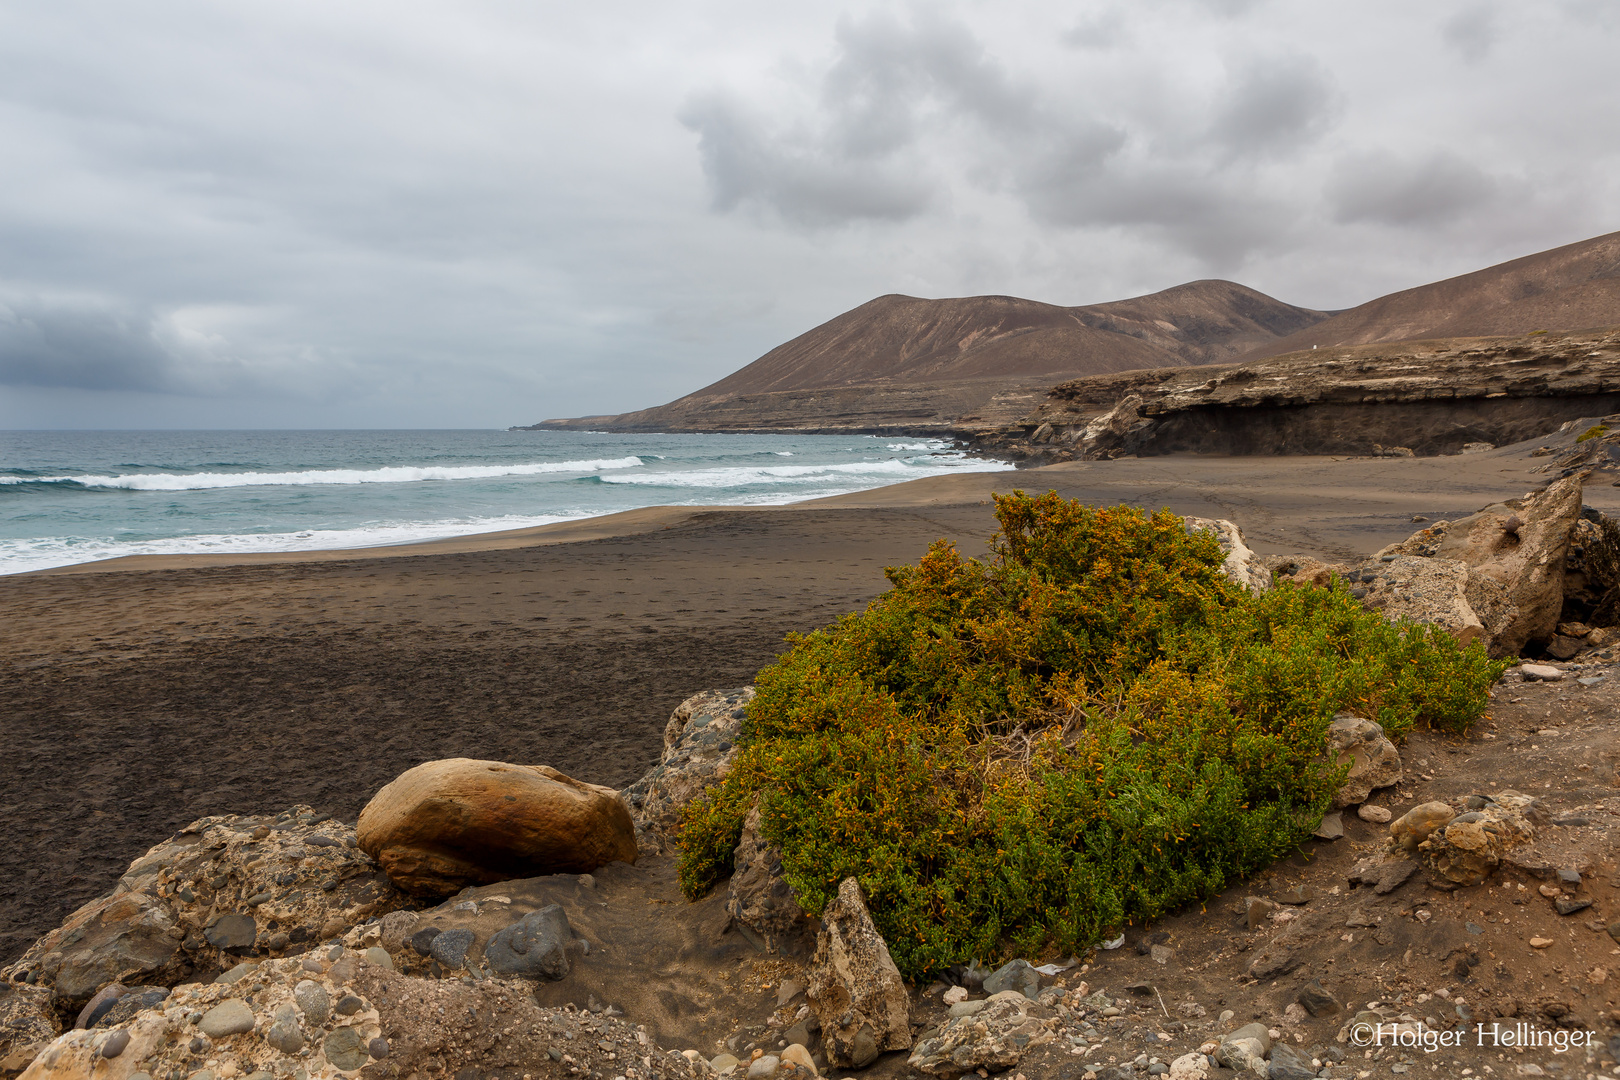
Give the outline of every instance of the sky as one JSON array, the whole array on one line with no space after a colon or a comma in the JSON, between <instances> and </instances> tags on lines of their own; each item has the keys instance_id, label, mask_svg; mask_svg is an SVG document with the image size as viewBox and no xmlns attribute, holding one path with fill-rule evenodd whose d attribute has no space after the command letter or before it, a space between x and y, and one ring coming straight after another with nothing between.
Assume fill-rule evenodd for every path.
<instances>
[{"instance_id":1,"label":"sky","mask_svg":"<svg viewBox=\"0 0 1620 1080\"><path fill-rule=\"evenodd\" d=\"M0 6L0 428L494 427L659 405L727 374L819 323L885 292L930 297L1001 293L1067 305L1117 300L1205 277L1232 278L1291 303L1327 310L1620 228L1619 6L1607 0L1302 3L1297 0L1153 0L896 4L614 3L149 0L140 4L26 0Z\"/></svg>"}]
</instances>

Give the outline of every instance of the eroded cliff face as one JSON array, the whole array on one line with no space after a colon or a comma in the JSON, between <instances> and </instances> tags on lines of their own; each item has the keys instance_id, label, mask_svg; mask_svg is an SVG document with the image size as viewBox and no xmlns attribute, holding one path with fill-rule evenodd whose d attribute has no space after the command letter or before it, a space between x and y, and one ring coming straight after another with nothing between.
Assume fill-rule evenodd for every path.
<instances>
[{"instance_id":1,"label":"eroded cliff face","mask_svg":"<svg viewBox=\"0 0 1620 1080\"><path fill-rule=\"evenodd\" d=\"M1455 453L1474 443L1500 445L1538 437L1575 418L1620 412L1620 327L1582 333L1529 335L1511 338L1455 339L1317 350L1235 365L1154 370L1072 380L1052 388L1045 402L1014 426L971 433L976 446L987 452L1044 461L1144 456L1184 452L1239 454L1377 454L1400 448L1419 455Z\"/></svg>"}]
</instances>

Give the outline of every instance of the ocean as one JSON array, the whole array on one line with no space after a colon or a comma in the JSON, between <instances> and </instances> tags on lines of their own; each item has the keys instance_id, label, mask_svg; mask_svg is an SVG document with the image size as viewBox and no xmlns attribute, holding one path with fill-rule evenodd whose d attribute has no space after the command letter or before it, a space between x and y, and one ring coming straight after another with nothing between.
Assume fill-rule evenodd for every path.
<instances>
[{"instance_id":1,"label":"ocean","mask_svg":"<svg viewBox=\"0 0 1620 1080\"><path fill-rule=\"evenodd\" d=\"M137 554L274 552L375 546L526 527L662 504L731 505L782 504L956 472L1012 469L1007 463L967 457L936 440L864 436L730 435L624 435L586 432L369 430L365 431L222 431L0 432L0 575Z\"/></svg>"}]
</instances>

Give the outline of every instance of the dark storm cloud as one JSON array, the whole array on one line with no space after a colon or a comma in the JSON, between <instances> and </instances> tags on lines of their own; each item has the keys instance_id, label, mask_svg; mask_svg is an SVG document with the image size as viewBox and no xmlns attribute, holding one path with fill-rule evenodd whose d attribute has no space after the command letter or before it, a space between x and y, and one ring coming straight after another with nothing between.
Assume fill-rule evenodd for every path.
<instances>
[{"instance_id":1,"label":"dark storm cloud","mask_svg":"<svg viewBox=\"0 0 1620 1080\"><path fill-rule=\"evenodd\" d=\"M1452 223L1496 199L1501 185L1476 165L1448 153L1435 153L1414 159L1403 159L1388 153L1372 153L1349 158L1339 162L1325 190L1338 221L1348 223L1369 222L1387 226L1430 228Z\"/></svg>"},{"instance_id":2,"label":"dark storm cloud","mask_svg":"<svg viewBox=\"0 0 1620 1080\"><path fill-rule=\"evenodd\" d=\"M93 304L53 305L36 302L0 303L0 385L156 392L174 392L182 388L172 353L160 340L156 324L150 313L114 310Z\"/></svg>"}]
</instances>

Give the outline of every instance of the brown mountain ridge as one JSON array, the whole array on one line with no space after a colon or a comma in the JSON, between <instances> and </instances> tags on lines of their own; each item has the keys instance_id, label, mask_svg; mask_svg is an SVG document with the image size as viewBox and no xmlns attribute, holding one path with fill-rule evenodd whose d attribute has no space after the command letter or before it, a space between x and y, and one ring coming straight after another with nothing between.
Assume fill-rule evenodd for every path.
<instances>
[{"instance_id":1,"label":"brown mountain ridge","mask_svg":"<svg viewBox=\"0 0 1620 1080\"><path fill-rule=\"evenodd\" d=\"M1054 383L1123 372L1237 362L1314 348L1451 337L1501 336L1541 329L1571 330L1620 323L1620 233L1613 233L1382 297L1337 314L1296 307L1229 280L1200 280L1140 297L1102 304L1067 307L1007 296L925 299L891 294L871 300L779 346L733 374L666 405L623 414L542 421L533 428L684 432L770 431L953 434L1014 425L1041 403Z\"/></svg>"}]
</instances>

